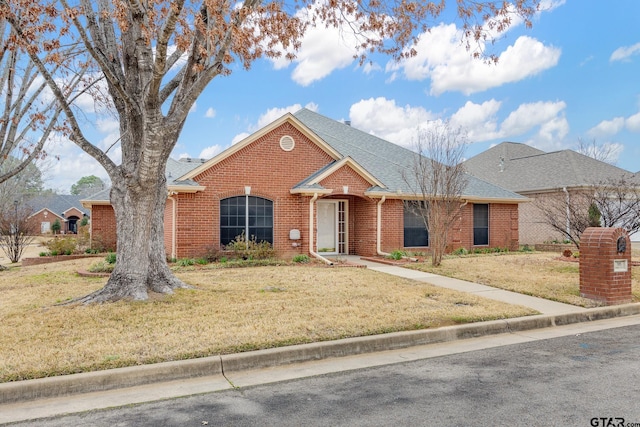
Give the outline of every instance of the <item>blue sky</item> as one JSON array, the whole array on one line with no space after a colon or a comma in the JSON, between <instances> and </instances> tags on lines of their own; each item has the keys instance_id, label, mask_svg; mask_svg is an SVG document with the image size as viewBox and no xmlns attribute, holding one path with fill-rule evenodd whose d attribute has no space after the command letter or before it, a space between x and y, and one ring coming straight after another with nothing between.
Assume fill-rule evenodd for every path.
<instances>
[{"instance_id":1,"label":"blue sky","mask_svg":"<svg viewBox=\"0 0 640 427\"><path fill-rule=\"evenodd\" d=\"M260 60L248 72L238 68L231 76L215 79L192 109L172 157L184 156L209 158L287 112L307 107L336 120L350 120L353 126L409 148L413 147L417 129L437 120L447 120L466 129L470 141L466 153L468 158L502 141L522 142L546 151L577 148L579 138L610 147L616 166L635 172L640 171L640 4L637 0L597 1L593 0L544 1L545 10L538 14L530 30L518 22L494 44L485 46L487 50L501 56L498 65L488 65L473 59L459 42L459 28L444 16L420 42L417 56L403 63L394 63L381 56L374 56L364 67L353 61L348 39L328 30L315 30L307 35L294 63ZM106 180L108 175L94 161L69 143L61 142L51 149L61 160L48 162L46 186L65 192L82 176L94 174ZM108 146L116 137L117 127L112 119L97 121L96 136L102 146Z\"/></svg>"}]
</instances>

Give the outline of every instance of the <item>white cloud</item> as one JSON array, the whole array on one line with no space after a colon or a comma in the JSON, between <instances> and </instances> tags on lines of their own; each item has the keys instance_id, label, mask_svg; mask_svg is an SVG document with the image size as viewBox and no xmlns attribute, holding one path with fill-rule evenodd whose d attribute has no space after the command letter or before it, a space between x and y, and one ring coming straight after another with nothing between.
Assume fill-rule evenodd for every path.
<instances>
[{"instance_id":1,"label":"white cloud","mask_svg":"<svg viewBox=\"0 0 640 427\"><path fill-rule=\"evenodd\" d=\"M402 146L411 148L418 128L426 126L428 122L434 120L436 116L422 107L400 106L396 105L395 101L380 97L359 101L351 106L349 115L352 126Z\"/></svg>"},{"instance_id":2,"label":"white cloud","mask_svg":"<svg viewBox=\"0 0 640 427\"><path fill-rule=\"evenodd\" d=\"M501 102L492 99L481 104L476 104L469 101L451 116L451 124L457 127L461 127L465 130L470 141L479 142L495 139L500 137L498 130L497 118L496 115L501 106Z\"/></svg>"},{"instance_id":3,"label":"white cloud","mask_svg":"<svg viewBox=\"0 0 640 427\"><path fill-rule=\"evenodd\" d=\"M627 46L621 47L617 49L611 54L610 58L610 62L628 60L631 56L640 54L640 42L631 46Z\"/></svg>"},{"instance_id":4,"label":"white cloud","mask_svg":"<svg viewBox=\"0 0 640 427\"><path fill-rule=\"evenodd\" d=\"M295 57L292 61L286 58L285 51L280 58L271 59L275 69L282 69L288 67L291 63L295 64L292 74L292 79L299 85L306 86L325 77L335 70L344 68L353 63L356 52L357 41L352 31L341 31L340 29L311 26L304 35L299 50L295 52Z\"/></svg>"},{"instance_id":5,"label":"white cloud","mask_svg":"<svg viewBox=\"0 0 640 427\"><path fill-rule=\"evenodd\" d=\"M303 108L301 104L294 104L289 106L281 108L277 108L277 107L269 109L259 117L257 125L251 130L257 130L269 124L287 113L294 113L299 110ZM314 103L308 103L303 107L313 111L318 111L318 106Z\"/></svg>"},{"instance_id":6,"label":"white cloud","mask_svg":"<svg viewBox=\"0 0 640 427\"><path fill-rule=\"evenodd\" d=\"M477 105L469 101L449 117L453 125L462 127L471 143L501 139L505 140L520 137L526 134L530 139L528 143L545 147L549 149L558 149L563 143L563 139L568 134L569 125L564 115L566 105L563 101L551 102L539 102L521 105L509 114L505 120L500 123L497 116L502 104L494 98ZM418 130L447 119L443 115L434 113L419 106L398 106L394 100L379 97L361 101L352 105L350 112L350 117L352 126L407 148L412 148Z\"/></svg>"},{"instance_id":7,"label":"white cloud","mask_svg":"<svg viewBox=\"0 0 640 427\"><path fill-rule=\"evenodd\" d=\"M592 137L595 138L605 137L614 135L620 132L624 127L625 123L625 119L622 117L617 117L613 119L601 121L598 125L588 131L587 134Z\"/></svg>"},{"instance_id":8,"label":"white cloud","mask_svg":"<svg viewBox=\"0 0 640 427\"><path fill-rule=\"evenodd\" d=\"M207 159L211 159L212 158L216 155L223 151L223 147L219 145L212 145L214 146L207 147L202 150L199 156L199 158Z\"/></svg>"},{"instance_id":9,"label":"white cloud","mask_svg":"<svg viewBox=\"0 0 640 427\"><path fill-rule=\"evenodd\" d=\"M561 52L558 48L547 46L535 39L525 36L518 37L515 42L500 54L497 65L489 65L472 57L462 44L462 32L453 24L446 25L441 24L421 36L416 47L418 54L399 63L389 63L386 70L393 73L402 71L408 80L418 80L431 79L431 94L438 95L447 91L459 91L467 95L525 79L557 65ZM483 50L485 45L481 45L478 49Z\"/></svg>"},{"instance_id":10,"label":"white cloud","mask_svg":"<svg viewBox=\"0 0 640 427\"><path fill-rule=\"evenodd\" d=\"M627 118L625 122L625 125L627 129L633 132L640 132L640 112L639 112Z\"/></svg>"},{"instance_id":11,"label":"white cloud","mask_svg":"<svg viewBox=\"0 0 640 427\"><path fill-rule=\"evenodd\" d=\"M205 117L208 118L214 118L216 115L216 110L211 107L210 108L209 107L205 113Z\"/></svg>"},{"instance_id":12,"label":"white cloud","mask_svg":"<svg viewBox=\"0 0 640 427\"><path fill-rule=\"evenodd\" d=\"M514 111L510 113L501 125L501 135L506 138L523 134L538 126L546 126L547 129L555 128L559 129L565 125L562 122L566 123L566 119L561 115L566 107L566 103L562 101L550 102L543 102L539 102L522 104ZM566 128L569 128L567 123ZM550 132L548 130L544 133Z\"/></svg>"},{"instance_id":13,"label":"white cloud","mask_svg":"<svg viewBox=\"0 0 640 427\"><path fill-rule=\"evenodd\" d=\"M252 133L266 126L288 113L294 113L303 108L302 104L294 104L292 105L280 108L276 107L269 109L266 112L259 116L257 123L248 126L248 132L243 132L232 138L231 146L247 137ZM303 107L312 111L318 111L318 105L314 103L309 103Z\"/></svg>"}]
</instances>

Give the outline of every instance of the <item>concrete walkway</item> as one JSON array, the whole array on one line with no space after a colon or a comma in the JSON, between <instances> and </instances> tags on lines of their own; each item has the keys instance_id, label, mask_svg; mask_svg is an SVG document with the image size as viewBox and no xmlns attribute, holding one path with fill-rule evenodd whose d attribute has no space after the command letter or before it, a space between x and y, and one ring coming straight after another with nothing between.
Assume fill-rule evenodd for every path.
<instances>
[{"instance_id":1,"label":"concrete walkway","mask_svg":"<svg viewBox=\"0 0 640 427\"><path fill-rule=\"evenodd\" d=\"M442 276L401 267L384 264L362 259L358 256L350 255L345 257L348 262L354 264L365 265L368 269L392 275L429 283L436 286L473 294L495 300L531 308L543 314L553 315L586 311L585 308L526 295L466 281Z\"/></svg>"}]
</instances>

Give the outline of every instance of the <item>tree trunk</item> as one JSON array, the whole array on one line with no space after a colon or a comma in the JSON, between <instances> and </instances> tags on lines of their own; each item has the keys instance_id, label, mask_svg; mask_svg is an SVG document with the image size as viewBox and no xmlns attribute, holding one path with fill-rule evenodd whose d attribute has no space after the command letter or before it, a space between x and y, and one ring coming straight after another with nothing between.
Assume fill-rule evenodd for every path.
<instances>
[{"instance_id":1,"label":"tree trunk","mask_svg":"<svg viewBox=\"0 0 640 427\"><path fill-rule=\"evenodd\" d=\"M117 228L117 242L116 265L105 287L79 300L84 303L97 303L121 300L147 300L149 292L169 294L175 289L188 286L174 276L167 263L164 242L164 212L167 195L166 181L162 173L154 187L145 186L136 190L122 180L114 181L111 193L111 201L115 212Z\"/></svg>"}]
</instances>

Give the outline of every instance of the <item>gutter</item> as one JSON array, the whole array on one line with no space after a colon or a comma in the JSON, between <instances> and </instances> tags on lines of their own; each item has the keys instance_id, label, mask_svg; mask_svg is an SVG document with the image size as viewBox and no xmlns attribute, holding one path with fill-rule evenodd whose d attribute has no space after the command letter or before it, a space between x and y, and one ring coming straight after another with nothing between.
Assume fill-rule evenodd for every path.
<instances>
[{"instance_id":1,"label":"gutter","mask_svg":"<svg viewBox=\"0 0 640 427\"><path fill-rule=\"evenodd\" d=\"M316 258L324 262L329 265L333 265L333 262L324 257L317 253L313 250L314 242L314 204L318 197L318 193L314 193L314 196L310 199L309 222L309 253Z\"/></svg>"}]
</instances>

